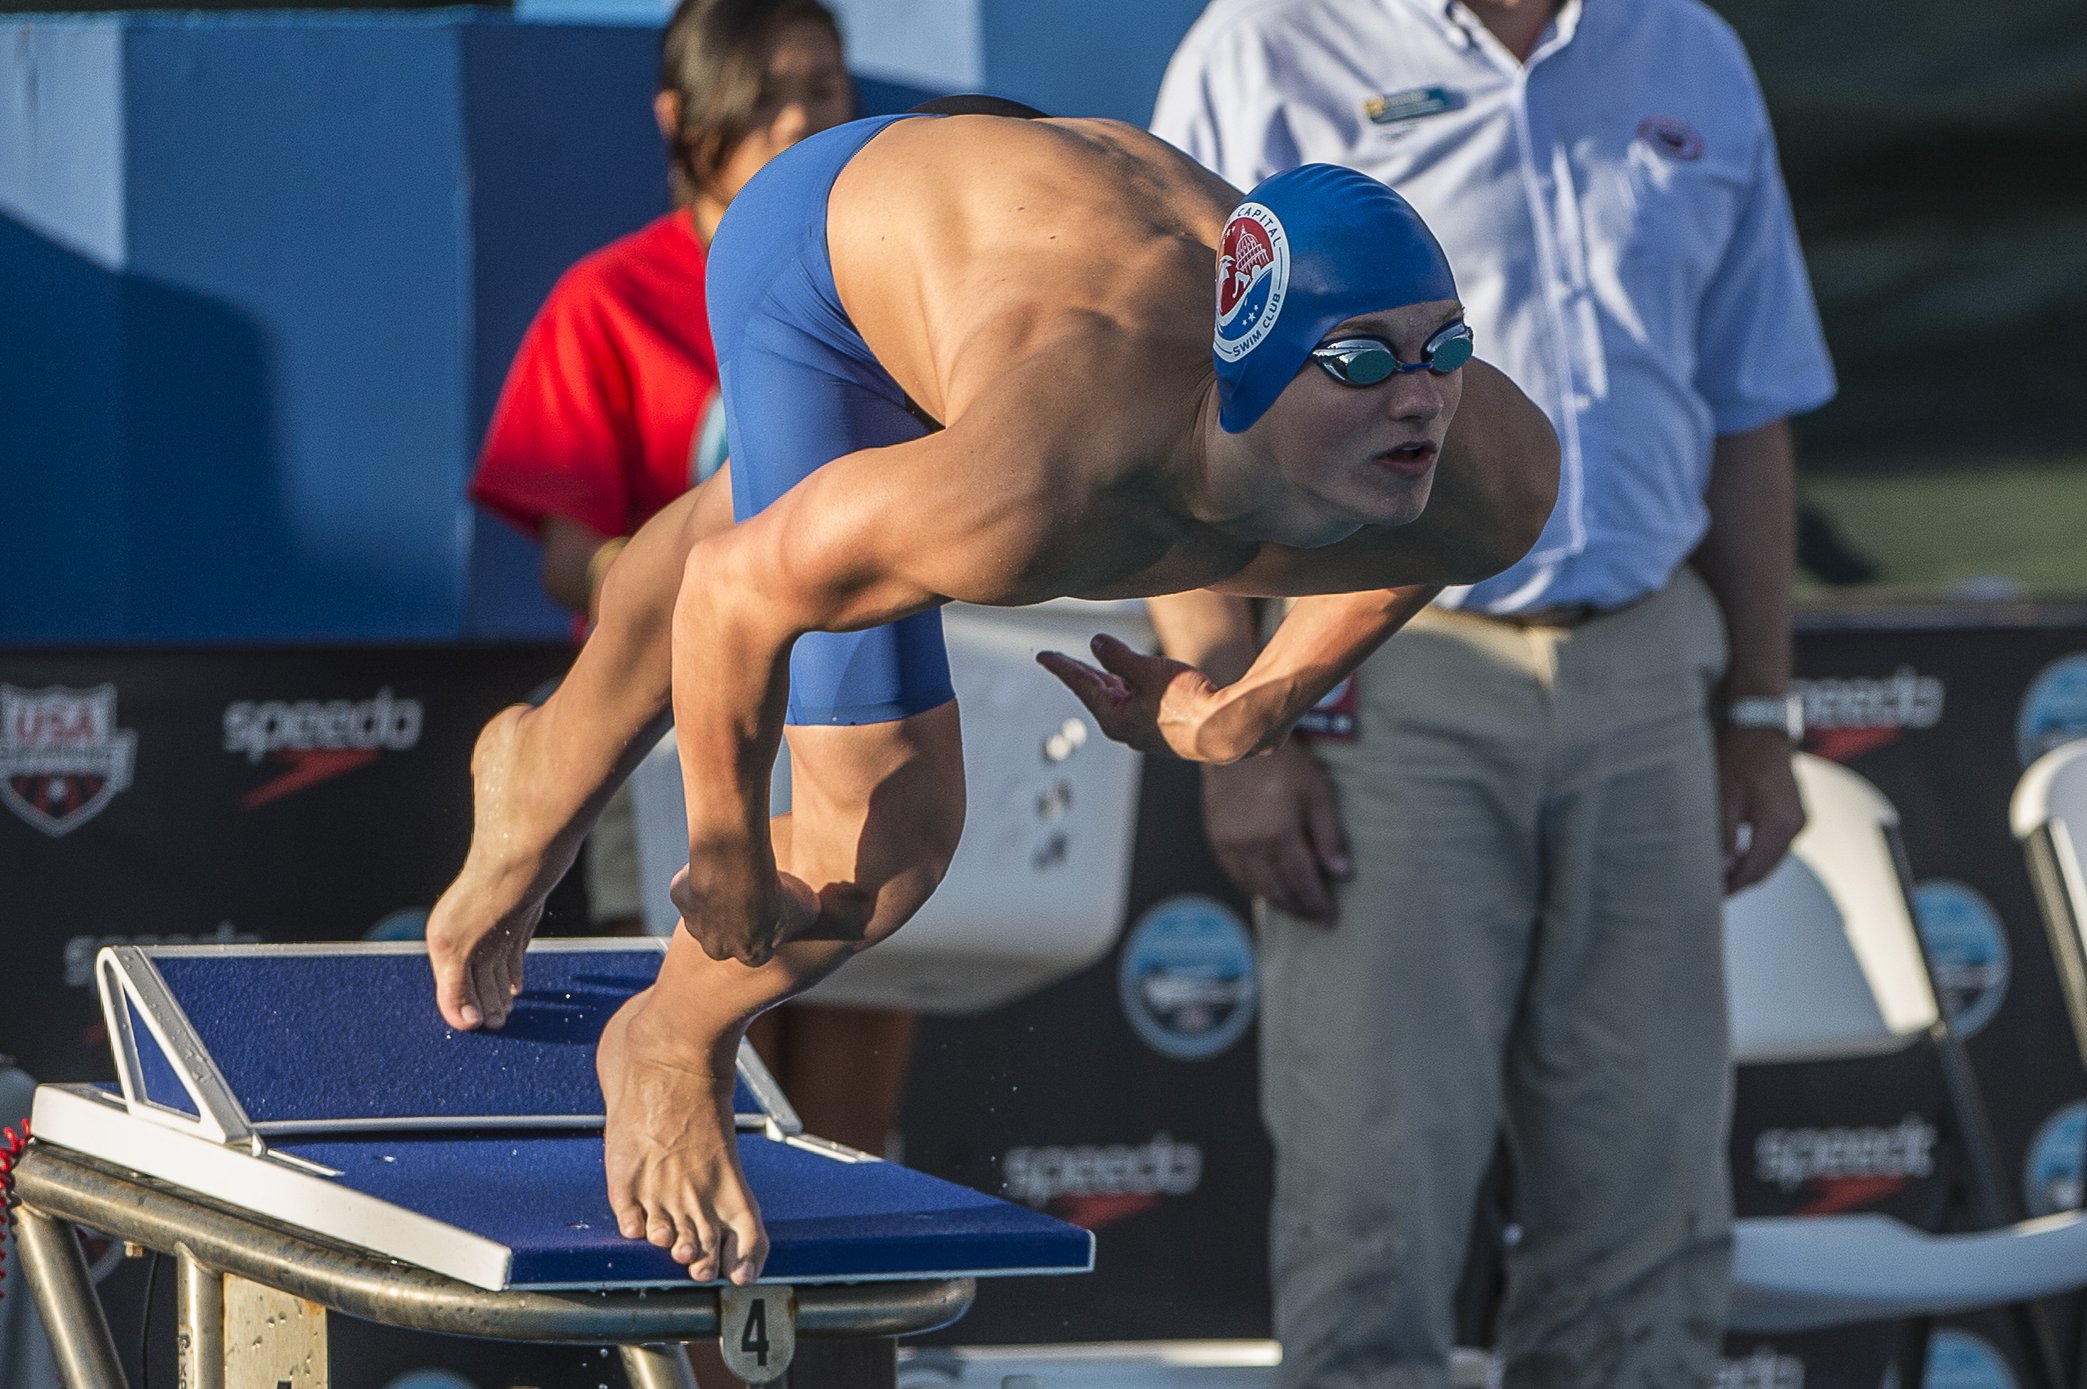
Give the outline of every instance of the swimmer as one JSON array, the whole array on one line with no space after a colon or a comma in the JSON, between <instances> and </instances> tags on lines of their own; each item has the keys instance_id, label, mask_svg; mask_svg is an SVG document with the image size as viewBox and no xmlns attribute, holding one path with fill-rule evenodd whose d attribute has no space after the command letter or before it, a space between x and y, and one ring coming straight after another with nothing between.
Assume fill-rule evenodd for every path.
<instances>
[{"instance_id":1,"label":"swimmer","mask_svg":"<svg viewBox=\"0 0 2087 1389\"><path fill-rule=\"evenodd\" d=\"M501 1027L520 988L524 946L597 811L673 717L689 809L689 863L670 886L683 918L655 983L612 1017L599 1046L609 1196L622 1234L667 1248L696 1280L754 1281L768 1246L738 1160L730 1109L737 1044L749 1022L898 929L934 891L957 845L965 810L959 727L938 626L940 605L1135 598L1198 589L1299 600L1250 672L1221 688L1192 668L1097 639L1094 663L1043 655L1113 739L1222 763L1278 745L1295 719L1444 584L1478 581L1516 562L1541 532L1556 493L1558 449L1542 414L1498 372L1474 359L1449 265L1417 213L1367 176L1322 165L1288 171L1241 195L1164 143L1117 122L959 114L858 120L804 140L766 166L731 205L711 247L710 309L727 413L731 466L645 525L606 575L599 626L548 703L495 716L474 751L475 819L467 863L434 910L427 935L441 1013L456 1028ZM785 736L792 755L793 813L769 819L769 771Z\"/></svg>"}]
</instances>

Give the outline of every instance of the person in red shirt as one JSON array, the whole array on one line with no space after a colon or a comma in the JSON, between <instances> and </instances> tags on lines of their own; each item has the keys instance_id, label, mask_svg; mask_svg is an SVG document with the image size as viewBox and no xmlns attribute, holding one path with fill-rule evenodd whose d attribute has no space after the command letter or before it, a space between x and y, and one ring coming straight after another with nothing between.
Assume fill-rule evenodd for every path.
<instances>
[{"instance_id":1,"label":"person in red shirt","mask_svg":"<svg viewBox=\"0 0 2087 1389\"><path fill-rule=\"evenodd\" d=\"M656 221L588 255L563 276L526 334L493 417L471 490L473 498L543 541L545 590L582 617L591 617L601 576L626 536L723 460L722 423L701 426L717 404L717 368L704 304L705 248L731 198L768 159L801 138L853 117L854 97L835 20L816 0L683 0L663 33L661 83L653 108L670 153L675 209Z\"/></svg>"},{"instance_id":2,"label":"person in red shirt","mask_svg":"<svg viewBox=\"0 0 2087 1389\"><path fill-rule=\"evenodd\" d=\"M496 408L471 488L473 499L542 541L544 589L583 622L593 619L603 576L627 537L652 515L723 464L725 442L705 296L706 248L728 203L760 167L786 146L854 116L854 97L835 20L816 0L682 0L663 33L661 81L653 109L670 155L674 210L581 259L560 279L525 335ZM759 1018L749 1033L813 1133L880 1153L893 1126L914 1023L906 1013L793 1005ZM595 928L610 935L640 930L634 831L626 799L619 818L613 802L589 843L584 866Z\"/></svg>"}]
</instances>

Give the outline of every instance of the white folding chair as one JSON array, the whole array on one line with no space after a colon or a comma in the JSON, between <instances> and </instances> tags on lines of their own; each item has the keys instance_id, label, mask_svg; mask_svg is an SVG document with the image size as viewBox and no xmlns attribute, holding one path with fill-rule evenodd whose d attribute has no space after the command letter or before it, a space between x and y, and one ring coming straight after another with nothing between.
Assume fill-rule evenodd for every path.
<instances>
[{"instance_id":1,"label":"white folding chair","mask_svg":"<svg viewBox=\"0 0 2087 1389\"><path fill-rule=\"evenodd\" d=\"M1891 804L1863 778L1823 759L1801 754L1795 764L1808 822L1789 856L1766 881L1729 899L1724 922L1728 997L1735 1063L1744 1065L1890 1054L1926 1036L1940 1015L1889 836L1898 819Z\"/></svg>"},{"instance_id":2,"label":"white folding chair","mask_svg":"<svg viewBox=\"0 0 2087 1389\"><path fill-rule=\"evenodd\" d=\"M1809 822L1789 857L1766 882L1729 900L1724 923L1735 1058L1740 1064L1888 1054L1926 1037L1936 1047L1984 1231L1935 1235L1875 1213L1743 1219L1735 1230L1733 1328L1747 1332L1786 1333L1875 1320L1925 1318L2022 1303L2087 1287L2087 1219L2077 1213L2003 1225L2000 1189L1974 1086L1938 1006L1914 921L1894 836L1898 816L1888 801L1862 777L1825 760L1800 755L1796 768ZM2025 1310L2017 1315L2041 1379L2055 1383L2057 1370L2046 1331Z\"/></svg>"},{"instance_id":3,"label":"white folding chair","mask_svg":"<svg viewBox=\"0 0 2087 1389\"><path fill-rule=\"evenodd\" d=\"M2081 934L2087 927L2087 791L2087 738L2066 743L2040 757L2023 775L2012 798L2010 819L2015 837L2023 844L2083 1063L2087 1065L2087 943Z\"/></svg>"}]
</instances>

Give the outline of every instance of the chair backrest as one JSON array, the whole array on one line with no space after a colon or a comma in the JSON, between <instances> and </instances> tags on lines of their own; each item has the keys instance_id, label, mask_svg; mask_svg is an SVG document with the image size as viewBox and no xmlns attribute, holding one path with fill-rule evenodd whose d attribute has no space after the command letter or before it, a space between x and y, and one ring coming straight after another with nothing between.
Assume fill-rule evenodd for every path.
<instances>
[{"instance_id":1,"label":"chair backrest","mask_svg":"<svg viewBox=\"0 0 2087 1389\"><path fill-rule=\"evenodd\" d=\"M2012 798L2010 818L2014 834L2023 844L2081 1055L2087 1061L2087 939L2082 938L2087 926L2087 828L2087 738L2064 744L2040 757L2023 775Z\"/></svg>"},{"instance_id":2,"label":"chair backrest","mask_svg":"<svg viewBox=\"0 0 2087 1389\"><path fill-rule=\"evenodd\" d=\"M1940 1015L1893 842L1897 812L1870 782L1836 764L1801 753L1794 763L1808 821L1789 856L1766 881L1726 901L1725 946L1729 1004L1735 1061L1757 1063L1874 1055L1899 1050L1923 1036Z\"/></svg>"}]
</instances>

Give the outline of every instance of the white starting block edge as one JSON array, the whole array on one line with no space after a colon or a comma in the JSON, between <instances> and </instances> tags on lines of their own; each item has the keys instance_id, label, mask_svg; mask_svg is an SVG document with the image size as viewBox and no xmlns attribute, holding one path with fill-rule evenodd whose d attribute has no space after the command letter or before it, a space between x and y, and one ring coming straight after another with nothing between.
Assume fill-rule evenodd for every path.
<instances>
[{"instance_id":1,"label":"white starting block edge","mask_svg":"<svg viewBox=\"0 0 2087 1389\"><path fill-rule=\"evenodd\" d=\"M134 1117L117 1096L89 1085L43 1085L35 1093L31 1122L38 1142L68 1149L192 1192L239 1192L239 1209L245 1215L428 1270L490 1292L509 1291L510 1249L498 1242L331 1181L338 1173L278 1152L224 1144ZM787 1280L790 1285L893 1283L1063 1273L1066 1269L914 1270L888 1274L854 1272L830 1277L798 1273ZM684 1279L645 1279L529 1284L528 1292L587 1291L692 1286ZM841 1163L874 1163L881 1160L816 1138L790 1136L782 1142Z\"/></svg>"},{"instance_id":2,"label":"white starting block edge","mask_svg":"<svg viewBox=\"0 0 2087 1389\"><path fill-rule=\"evenodd\" d=\"M364 1250L399 1259L489 1291L505 1291L511 1252L503 1245L334 1183L326 1171L273 1152L232 1146L128 1110L121 1099L88 1085L43 1085L36 1091L31 1122L38 1141L70 1149L191 1191L239 1191L244 1212Z\"/></svg>"},{"instance_id":3,"label":"white starting block edge","mask_svg":"<svg viewBox=\"0 0 2087 1389\"><path fill-rule=\"evenodd\" d=\"M497 1115L419 1119L323 1119L280 1123L252 1122L153 963L158 958L246 956L255 950L248 944L185 945L103 947L94 965L102 1010L116 1060L119 1085L124 1101L135 1117L221 1143L248 1143L254 1138L321 1128L331 1132L480 1127L552 1130L599 1128L606 1120L603 1114L545 1116ZM764 1131L778 1141L803 1137L803 1123L749 1042L742 1042L736 1061L738 1074L759 1107L759 1112L735 1114L736 1128ZM197 1109L195 1116L154 1103L148 1099L133 1012L142 1022ZM539 937L529 943L529 954L665 953L667 941L648 937L586 938ZM322 942L269 945L272 955L425 955L424 942ZM829 1143L836 1153L867 1161L867 1156Z\"/></svg>"}]
</instances>

